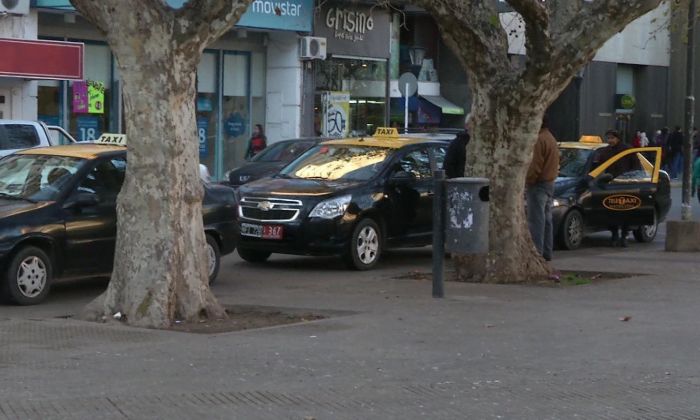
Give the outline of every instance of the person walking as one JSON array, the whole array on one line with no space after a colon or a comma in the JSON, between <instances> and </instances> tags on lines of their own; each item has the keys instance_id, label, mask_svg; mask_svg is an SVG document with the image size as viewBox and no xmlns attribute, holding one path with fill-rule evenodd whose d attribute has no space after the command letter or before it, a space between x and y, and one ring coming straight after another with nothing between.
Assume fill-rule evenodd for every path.
<instances>
[{"instance_id":1,"label":"person walking","mask_svg":"<svg viewBox=\"0 0 700 420\"><path fill-rule=\"evenodd\" d=\"M541 128L534 148L532 160L526 176L527 217L529 229L535 246L542 257L549 262L552 258L553 242L552 203L554 188L554 183L559 173L559 153L557 141L549 129L547 117L542 120Z\"/></svg>"},{"instance_id":2,"label":"person walking","mask_svg":"<svg viewBox=\"0 0 700 420\"><path fill-rule=\"evenodd\" d=\"M646 132L641 132L640 135L640 146L638 147L648 147L650 144L649 138L647 136Z\"/></svg>"},{"instance_id":3,"label":"person walking","mask_svg":"<svg viewBox=\"0 0 700 420\"><path fill-rule=\"evenodd\" d=\"M682 169L683 157L682 152L684 137L680 127L676 126L674 131L668 139L667 145L669 158L668 161L671 178L676 180L682 173Z\"/></svg>"},{"instance_id":4,"label":"person walking","mask_svg":"<svg viewBox=\"0 0 700 420\"><path fill-rule=\"evenodd\" d=\"M249 142L248 150L246 154L246 158L250 158L254 156L264 149L267 146L266 141L266 137L263 128L261 124L256 124L251 138Z\"/></svg>"}]
</instances>

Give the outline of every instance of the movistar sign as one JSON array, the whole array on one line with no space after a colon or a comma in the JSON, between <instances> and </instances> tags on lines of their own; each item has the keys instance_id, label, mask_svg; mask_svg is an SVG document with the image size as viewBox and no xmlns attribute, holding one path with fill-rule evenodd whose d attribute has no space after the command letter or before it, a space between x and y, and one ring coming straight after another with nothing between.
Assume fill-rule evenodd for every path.
<instances>
[{"instance_id":1,"label":"movistar sign","mask_svg":"<svg viewBox=\"0 0 700 420\"><path fill-rule=\"evenodd\" d=\"M236 25L240 27L307 32L312 32L313 10L313 0L254 0ZM74 10L69 0L36 0L36 7L43 8L54 8L64 10ZM190 0L165 0L172 8L180 8Z\"/></svg>"}]
</instances>

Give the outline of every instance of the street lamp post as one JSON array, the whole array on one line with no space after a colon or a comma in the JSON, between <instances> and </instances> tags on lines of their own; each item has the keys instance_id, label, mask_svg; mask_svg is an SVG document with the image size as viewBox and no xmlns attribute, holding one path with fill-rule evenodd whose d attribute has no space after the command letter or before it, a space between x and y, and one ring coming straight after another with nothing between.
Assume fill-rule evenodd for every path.
<instances>
[{"instance_id":1,"label":"street lamp post","mask_svg":"<svg viewBox=\"0 0 700 420\"><path fill-rule=\"evenodd\" d=\"M689 0L688 13L687 42L686 85L685 114L685 137L683 146L684 164L683 168L681 221L692 221L691 198L692 155L693 151L692 148L695 107L694 86L694 62L695 58L694 39L696 12L695 0Z\"/></svg>"}]
</instances>

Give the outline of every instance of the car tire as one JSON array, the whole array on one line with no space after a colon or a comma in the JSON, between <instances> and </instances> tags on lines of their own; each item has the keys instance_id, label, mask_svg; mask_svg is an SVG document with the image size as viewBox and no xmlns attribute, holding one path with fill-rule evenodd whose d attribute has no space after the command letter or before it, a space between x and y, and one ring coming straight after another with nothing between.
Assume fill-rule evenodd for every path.
<instances>
[{"instance_id":1,"label":"car tire","mask_svg":"<svg viewBox=\"0 0 700 420\"><path fill-rule=\"evenodd\" d=\"M658 230L658 222L657 213L655 210L653 216L654 223L651 225L640 226L632 232L637 242L643 243L647 243L652 242L655 238L657 234Z\"/></svg>"},{"instance_id":2,"label":"car tire","mask_svg":"<svg viewBox=\"0 0 700 420\"><path fill-rule=\"evenodd\" d=\"M354 229L348 249L344 257L347 266L352 269L359 270L368 270L373 268L378 262L380 258L382 249L382 235L380 227L373 219L366 218L359 221Z\"/></svg>"},{"instance_id":3,"label":"car tire","mask_svg":"<svg viewBox=\"0 0 700 420\"><path fill-rule=\"evenodd\" d=\"M582 244L584 233L584 222L582 213L576 209L572 209L565 215L559 233L559 243L562 249L569 250L574 250L579 248Z\"/></svg>"},{"instance_id":4,"label":"car tire","mask_svg":"<svg viewBox=\"0 0 700 420\"><path fill-rule=\"evenodd\" d=\"M240 257L244 260L251 263L262 263L266 261L270 256L271 252L255 250L238 247L237 251Z\"/></svg>"},{"instance_id":5,"label":"car tire","mask_svg":"<svg viewBox=\"0 0 700 420\"><path fill-rule=\"evenodd\" d=\"M211 285L215 282L218 275L219 270L220 266L220 248L215 238L211 234L206 234L206 256L209 285Z\"/></svg>"},{"instance_id":6,"label":"car tire","mask_svg":"<svg viewBox=\"0 0 700 420\"><path fill-rule=\"evenodd\" d=\"M31 246L27 246L22 248L12 257L5 273L4 280L0 292L4 299L19 305L33 305L41 303L47 296L50 290L53 278L53 265L51 260L47 254L42 249Z\"/></svg>"}]
</instances>

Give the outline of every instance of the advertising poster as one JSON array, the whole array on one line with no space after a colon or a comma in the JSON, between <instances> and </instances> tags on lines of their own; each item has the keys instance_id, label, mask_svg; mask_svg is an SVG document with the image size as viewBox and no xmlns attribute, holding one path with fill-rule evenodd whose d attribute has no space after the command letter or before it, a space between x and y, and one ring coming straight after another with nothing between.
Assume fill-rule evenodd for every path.
<instances>
[{"instance_id":1,"label":"advertising poster","mask_svg":"<svg viewBox=\"0 0 700 420\"><path fill-rule=\"evenodd\" d=\"M323 110L322 131L324 137L342 138L347 137L349 131L350 103L350 92L328 91L323 94Z\"/></svg>"},{"instance_id":2,"label":"advertising poster","mask_svg":"<svg viewBox=\"0 0 700 420\"><path fill-rule=\"evenodd\" d=\"M99 127L99 118L91 116L80 116L76 118L77 128L77 141L93 141L99 138L101 134Z\"/></svg>"},{"instance_id":3,"label":"advertising poster","mask_svg":"<svg viewBox=\"0 0 700 420\"><path fill-rule=\"evenodd\" d=\"M88 101L88 112L92 114L104 114L104 108L105 86L103 82L95 81L87 81Z\"/></svg>"},{"instance_id":4,"label":"advertising poster","mask_svg":"<svg viewBox=\"0 0 700 420\"><path fill-rule=\"evenodd\" d=\"M207 144L208 136L209 120L204 117L197 117L197 128L199 143L199 154L201 159L207 156L208 152Z\"/></svg>"},{"instance_id":5,"label":"advertising poster","mask_svg":"<svg viewBox=\"0 0 700 420\"><path fill-rule=\"evenodd\" d=\"M86 81L77 81L72 83L72 113L88 113L88 89Z\"/></svg>"}]
</instances>

